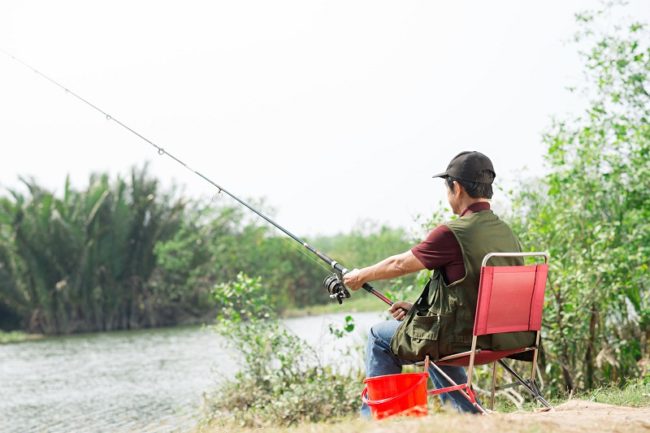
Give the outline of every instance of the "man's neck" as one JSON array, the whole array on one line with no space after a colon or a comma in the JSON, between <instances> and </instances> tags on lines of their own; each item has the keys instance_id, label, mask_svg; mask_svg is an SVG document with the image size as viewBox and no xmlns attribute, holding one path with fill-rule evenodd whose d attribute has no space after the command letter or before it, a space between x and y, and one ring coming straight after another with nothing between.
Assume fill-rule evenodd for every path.
<instances>
[{"instance_id":1,"label":"man's neck","mask_svg":"<svg viewBox=\"0 0 650 433\"><path fill-rule=\"evenodd\" d=\"M461 209L460 216L461 216L466 213L466 210L471 206L478 203L490 203L488 199L482 198L477 199L473 198L469 198L468 200L464 200L461 204L460 209Z\"/></svg>"}]
</instances>

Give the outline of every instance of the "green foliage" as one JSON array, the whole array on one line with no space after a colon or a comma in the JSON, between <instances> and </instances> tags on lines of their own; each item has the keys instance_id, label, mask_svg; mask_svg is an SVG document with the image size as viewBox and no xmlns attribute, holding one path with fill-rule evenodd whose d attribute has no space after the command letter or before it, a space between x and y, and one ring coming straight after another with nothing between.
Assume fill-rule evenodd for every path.
<instances>
[{"instance_id":1,"label":"green foliage","mask_svg":"<svg viewBox=\"0 0 650 433\"><path fill-rule=\"evenodd\" d=\"M318 246L329 254L336 257L345 263L353 263L359 267L371 265L391 255L406 251L410 246L406 232L400 228L395 229L384 225L379 226L369 220L356 226L350 233L327 237L319 237L313 240L314 245Z\"/></svg>"},{"instance_id":2,"label":"green foliage","mask_svg":"<svg viewBox=\"0 0 650 433\"><path fill-rule=\"evenodd\" d=\"M352 413L358 409L360 386L360 372L354 371L350 374L338 373L321 363L316 353L309 345L286 329L278 320L265 297L268 292L262 285L260 278L250 278L240 273L233 282L215 286L214 295L218 303L223 306L217 318L216 330L242 357L241 369L232 380L228 381L206 400L207 419L210 424L251 426L278 425L291 425L304 421L314 422L331 420ZM346 323L344 332L354 326L351 317Z\"/></svg>"},{"instance_id":3,"label":"green foliage","mask_svg":"<svg viewBox=\"0 0 650 433\"><path fill-rule=\"evenodd\" d=\"M27 334L19 331L4 332L0 331L0 344L16 343L28 340L34 338Z\"/></svg>"},{"instance_id":4,"label":"green foliage","mask_svg":"<svg viewBox=\"0 0 650 433\"><path fill-rule=\"evenodd\" d=\"M362 290L352 294L351 298L345 300L342 305L331 301L326 304L319 304L296 308L287 309L282 312L283 317L295 317L330 314L345 312L377 312L386 310L387 306L383 302L379 301L376 297Z\"/></svg>"},{"instance_id":5,"label":"green foliage","mask_svg":"<svg viewBox=\"0 0 650 433\"><path fill-rule=\"evenodd\" d=\"M58 195L41 187L34 180L22 179L28 193L10 191L9 196L0 197L0 329L20 329L48 334L98 330L126 329L174 324L204 319L217 306L210 293L215 284L231 281L242 271L265 278L269 308L280 311L288 308L330 302L321 284L329 270L323 270L324 264L268 225L263 225L239 207L225 207L199 201L182 200L172 191L161 191L158 181L148 176L146 168L133 170L129 178L110 180L108 175L93 175L86 190L75 190L67 181L62 194ZM320 238L317 242L344 246L364 245L364 253L357 252L352 257L365 263L370 262L363 254L397 253L403 248L402 231L381 227L377 233L369 232L367 242L358 234Z\"/></svg>"},{"instance_id":6,"label":"green foliage","mask_svg":"<svg viewBox=\"0 0 650 433\"><path fill-rule=\"evenodd\" d=\"M225 283L232 280L242 271L262 277L266 284L270 306L277 311L331 302L322 286L323 279L330 271L316 258L310 255L299 245L282 235L277 235L274 228L247 221L243 210L228 208L216 209L206 205L185 220L183 226L172 239L160 243L156 249L160 265L160 280L175 285L174 292L183 293L187 287L201 287L200 293L205 293L214 283ZM350 266L368 264L383 257L403 251L409 247L403 231L386 227L374 227L363 234L355 229L352 233L314 239L312 244L337 260Z\"/></svg>"},{"instance_id":7,"label":"green foliage","mask_svg":"<svg viewBox=\"0 0 650 433\"><path fill-rule=\"evenodd\" d=\"M583 396L578 397L600 403L610 404L622 406L635 407L645 407L650 406L650 376L644 377L646 378L633 380L628 383L622 388L614 386L606 386L595 389L588 392Z\"/></svg>"},{"instance_id":8,"label":"green foliage","mask_svg":"<svg viewBox=\"0 0 650 433\"><path fill-rule=\"evenodd\" d=\"M160 324L160 317L156 315L157 297L150 292L147 282L155 267L154 246L158 240L168 237L178 225L184 205L170 195L159 191L158 182L148 177L145 169L133 169L130 182L120 179L111 184L106 175L92 177L87 190L81 192L73 190L67 181L61 198L37 185L34 180L22 179L30 195L11 190L12 199L0 199L0 291L2 298L0 309L7 310L28 330L46 333L60 333L97 329L103 330Z\"/></svg>"},{"instance_id":9,"label":"green foliage","mask_svg":"<svg viewBox=\"0 0 650 433\"><path fill-rule=\"evenodd\" d=\"M630 379L624 386L608 385L589 390L585 390L573 393L555 393L546 397L550 404L555 407L563 404L570 400L586 401L626 407L650 407L650 377ZM512 388L496 392L495 399L495 409L499 412L513 412L522 410L534 411L539 409L540 404L533 399L523 397L528 397L524 391L519 392ZM484 402L490 397L488 392L481 396Z\"/></svg>"},{"instance_id":10,"label":"green foliage","mask_svg":"<svg viewBox=\"0 0 650 433\"><path fill-rule=\"evenodd\" d=\"M406 251L413 245L407 233L402 228L392 228L384 225L379 226L369 220L356 226L350 233L327 237L321 237L314 239L313 244L341 263L358 268L374 264L387 257ZM372 284L378 289L398 291L414 283L414 276L406 276L401 278L385 281L378 281Z\"/></svg>"},{"instance_id":11,"label":"green foliage","mask_svg":"<svg viewBox=\"0 0 650 433\"><path fill-rule=\"evenodd\" d=\"M543 364L550 383L556 389L592 388L604 383L621 382L640 374L642 360L647 359L650 324L650 278L647 270L650 259L650 102L648 75L650 71L650 38L645 25L635 23L599 34L593 30L605 12L578 16L583 27L577 40L591 48L583 53L586 72L585 87L581 90L589 99L589 106L583 116L556 122L544 136L547 152L546 159L550 173L538 183L523 188L515 198L516 225L523 244L530 250L548 250L552 256L545 310Z\"/></svg>"},{"instance_id":12,"label":"green foliage","mask_svg":"<svg viewBox=\"0 0 650 433\"><path fill-rule=\"evenodd\" d=\"M330 334L331 334L338 338L341 338L350 333L354 331L355 327L354 318L349 315L344 318L344 324L339 326L331 323L328 327Z\"/></svg>"},{"instance_id":13,"label":"green foliage","mask_svg":"<svg viewBox=\"0 0 650 433\"><path fill-rule=\"evenodd\" d=\"M275 312L270 306L270 298L268 290L261 286L261 277L251 278L240 272L232 282L217 284L213 291L214 298L221 307L217 317L217 324L221 327L226 327L233 324L238 325L243 322L249 322L256 319L266 319L275 318Z\"/></svg>"}]
</instances>

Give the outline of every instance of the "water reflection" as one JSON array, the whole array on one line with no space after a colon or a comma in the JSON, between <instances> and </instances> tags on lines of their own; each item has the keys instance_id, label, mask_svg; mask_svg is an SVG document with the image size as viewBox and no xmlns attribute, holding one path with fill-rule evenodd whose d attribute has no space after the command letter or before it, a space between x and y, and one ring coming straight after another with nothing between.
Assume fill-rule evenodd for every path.
<instances>
[{"instance_id":1,"label":"water reflection","mask_svg":"<svg viewBox=\"0 0 650 433\"><path fill-rule=\"evenodd\" d=\"M13 433L40 432L184 432L192 429L198 418L203 394L234 373L238 365L234 356L224 345L224 341L209 328L192 327L95 334L56 338L0 346L0 431ZM338 358L338 351L364 340L368 327L379 319L376 313L353 314L357 325L357 332L343 340L336 340L328 333L328 324L341 322L344 315L317 316L286 320L287 326L314 346L323 362L334 363Z\"/></svg>"}]
</instances>

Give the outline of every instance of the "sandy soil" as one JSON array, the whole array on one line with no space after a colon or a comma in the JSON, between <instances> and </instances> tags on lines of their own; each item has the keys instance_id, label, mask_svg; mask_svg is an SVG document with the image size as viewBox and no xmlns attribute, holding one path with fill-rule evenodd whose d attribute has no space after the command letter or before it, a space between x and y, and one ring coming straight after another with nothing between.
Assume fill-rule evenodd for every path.
<instances>
[{"instance_id":1,"label":"sandy soil","mask_svg":"<svg viewBox=\"0 0 650 433\"><path fill-rule=\"evenodd\" d=\"M304 424L296 428L228 429L227 431L243 433L253 432L260 433L418 433L550 433L558 432L567 433L596 433L605 432L628 433L650 433L650 407L637 408L623 407L578 400L572 400L555 407L553 411L545 412L520 412L504 414L495 413L485 416L461 415L449 413L439 413L420 418L404 418L373 422L358 420L333 424ZM204 430L210 432L218 432L225 431L217 428Z\"/></svg>"},{"instance_id":2,"label":"sandy soil","mask_svg":"<svg viewBox=\"0 0 650 433\"><path fill-rule=\"evenodd\" d=\"M616 406L579 400L572 400L554 408L551 412L517 413L498 416L506 422L518 422L536 425L542 428L542 431L583 432L619 432L623 433L644 432L650 432L650 407L636 408Z\"/></svg>"}]
</instances>

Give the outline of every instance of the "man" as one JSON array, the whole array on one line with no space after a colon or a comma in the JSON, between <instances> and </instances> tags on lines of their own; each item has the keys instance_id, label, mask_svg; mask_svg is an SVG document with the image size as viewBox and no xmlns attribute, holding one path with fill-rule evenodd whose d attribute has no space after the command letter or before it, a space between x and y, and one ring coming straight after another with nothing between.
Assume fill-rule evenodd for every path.
<instances>
[{"instance_id":1,"label":"man","mask_svg":"<svg viewBox=\"0 0 650 433\"><path fill-rule=\"evenodd\" d=\"M427 354L434 360L446 355L470 349L480 272L481 261L488 252L502 251L519 252L520 245L510 228L491 211L489 200L492 196L492 183L496 175L490 158L479 152L462 152L452 159L445 172L435 175L445 180L448 202L458 219L438 226L420 243L407 252L387 258L372 266L351 271L344 276L344 283L350 290L358 290L366 282L393 278L427 269L435 271L415 304L404 301L395 302L389 310L395 320L383 322L372 327L367 346L366 377L400 373L402 365L422 361ZM478 338L478 347L502 350L534 343L534 333L512 333ZM475 413L477 409L458 391L440 395L443 403L449 402L459 411ZM443 366L442 370L457 383L466 382L466 373L463 367ZM430 368L429 374L437 388L450 385L435 369ZM496 258L491 264L500 265L522 264L521 259ZM369 417L369 408L363 405L362 414Z\"/></svg>"}]
</instances>

